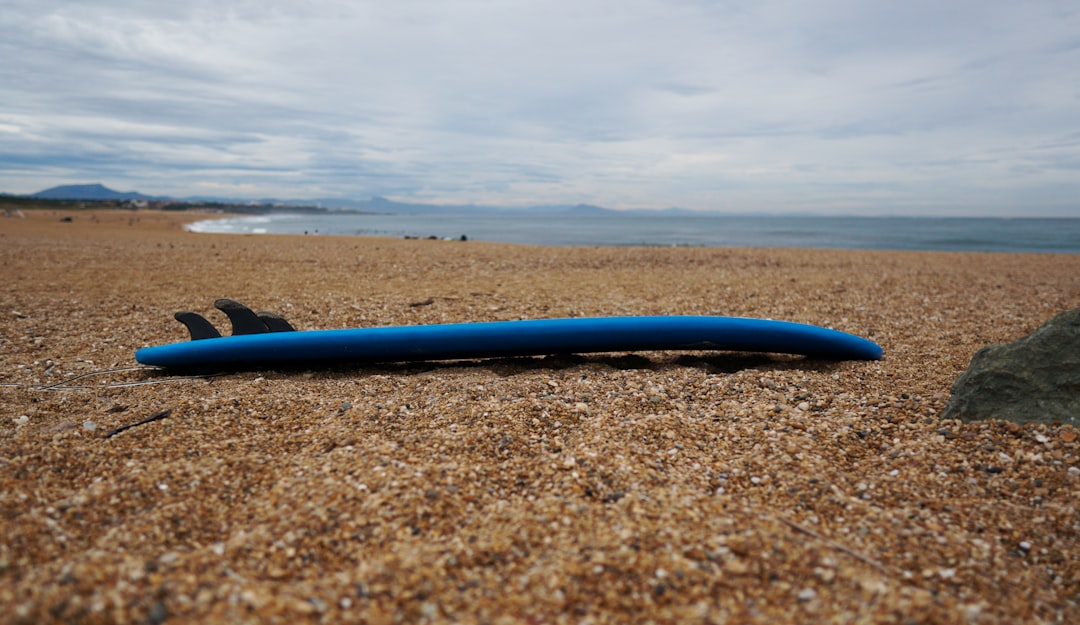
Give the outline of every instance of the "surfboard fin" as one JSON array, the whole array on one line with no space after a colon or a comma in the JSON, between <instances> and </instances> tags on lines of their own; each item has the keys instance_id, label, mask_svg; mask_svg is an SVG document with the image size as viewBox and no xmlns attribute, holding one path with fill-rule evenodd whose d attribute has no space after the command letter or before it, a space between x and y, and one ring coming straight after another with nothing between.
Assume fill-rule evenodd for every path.
<instances>
[{"instance_id":1,"label":"surfboard fin","mask_svg":"<svg viewBox=\"0 0 1080 625\"><path fill-rule=\"evenodd\" d=\"M214 306L226 314L230 321L233 335L261 334L271 332L292 332L296 329L280 315L267 311L255 312L243 304L227 298L222 298L214 301ZM174 314L174 318L184 324L190 334L192 341L223 337L221 333L204 317L192 311L180 311Z\"/></svg>"},{"instance_id":2,"label":"surfboard fin","mask_svg":"<svg viewBox=\"0 0 1080 625\"><path fill-rule=\"evenodd\" d=\"M289 332L296 331L294 327L284 318L279 314L268 311L258 311L256 314L265 325L270 332Z\"/></svg>"},{"instance_id":3,"label":"surfboard fin","mask_svg":"<svg viewBox=\"0 0 1080 625\"><path fill-rule=\"evenodd\" d=\"M227 315L232 326L232 336L267 333L269 330L266 325L249 307L227 298L221 298L214 302L214 307Z\"/></svg>"},{"instance_id":4,"label":"surfboard fin","mask_svg":"<svg viewBox=\"0 0 1080 625\"><path fill-rule=\"evenodd\" d=\"M192 341L215 338L220 338L221 334L211 323L199 314L189 311L179 311L174 314L174 318L184 324L188 330Z\"/></svg>"}]
</instances>

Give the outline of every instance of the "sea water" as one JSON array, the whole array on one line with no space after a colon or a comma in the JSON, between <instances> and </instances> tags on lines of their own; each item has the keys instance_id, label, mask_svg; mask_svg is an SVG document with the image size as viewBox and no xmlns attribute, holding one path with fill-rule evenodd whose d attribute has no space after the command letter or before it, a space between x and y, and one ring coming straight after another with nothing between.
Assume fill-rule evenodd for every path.
<instances>
[{"instance_id":1,"label":"sea water","mask_svg":"<svg viewBox=\"0 0 1080 625\"><path fill-rule=\"evenodd\" d=\"M304 214L274 214L201 221L188 228L196 232L373 236L459 239L556 246L706 246L975 251L999 252L1080 253L1080 218L954 218L914 217L766 216L658 214L552 215L530 214L383 214L336 212Z\"/></svg>"}]
</instances>

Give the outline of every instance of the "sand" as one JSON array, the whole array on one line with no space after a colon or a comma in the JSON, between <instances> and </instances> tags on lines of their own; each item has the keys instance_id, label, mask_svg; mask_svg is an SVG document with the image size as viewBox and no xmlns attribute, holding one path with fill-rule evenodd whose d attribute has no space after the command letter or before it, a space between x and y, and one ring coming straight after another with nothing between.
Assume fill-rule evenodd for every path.
<instances>
[{"instance_id":1,"label":"sand","mask_svg":"<svg viewBox=\"0 0 1080 625\"><path fill-rule=\"evenodd\" d=\"M1080 305L1080 256L774 249L547 248L453 241L194 234L180 226L198 216L180 213L28 211L25 217L0 220L0 480L0 622L273 622L654 623L775 622L991 623L1080 621L1080 445L1073 427L940 420L951 384L981 346L1018 339L1057 313ZM877 340L886 352L881 362L833 362L766 354L656 352L236 373L190 380L141 369L70 380L80 374L135 366L134 349L186 338L172 312L191 308L222 324L212 300L224 296L281 313L301 329L597 315L708 314L765 317L829 326ZM111 430L169 413L110 437Z\"/></svg>"}]
</instances>

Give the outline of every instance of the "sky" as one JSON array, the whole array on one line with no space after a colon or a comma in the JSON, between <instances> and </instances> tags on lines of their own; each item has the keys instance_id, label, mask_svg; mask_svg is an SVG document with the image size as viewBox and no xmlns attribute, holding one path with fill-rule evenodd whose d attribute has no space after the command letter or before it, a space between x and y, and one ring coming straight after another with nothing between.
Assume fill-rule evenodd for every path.
<instances>
[{"instance_id":1,"label":"sky","mask_svg":"<svg viewBox=\"0 0 1080 625\"><path fill-rule=\"evenodd\" d=\"M92 183L155 195L294 199L387 197L404 201L518 205L590 203L611 208L684 208L698 210L924 215L1032 215L1080 217L1080 6L1073 0L714 0L225 0L174 2L151 0L0 0L0 192L31 193L54 185Z\"/></svg>"}]
</instances>

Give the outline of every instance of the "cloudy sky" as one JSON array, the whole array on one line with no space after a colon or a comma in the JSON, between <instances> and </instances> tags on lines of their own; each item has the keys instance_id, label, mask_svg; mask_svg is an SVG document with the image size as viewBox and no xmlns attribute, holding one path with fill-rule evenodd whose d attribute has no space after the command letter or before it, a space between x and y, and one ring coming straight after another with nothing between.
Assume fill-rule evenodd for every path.
<instances>
[{"instance_id":1,"label":"cloudy sky","mask_svg":"<svg viewBox=\"0 0 1080 625\"><path fill-rule=\"evenodd\" d=\"M154 0L2 0L0 52L0 192L31 193L53 185L94 182L150 194L294 198L386 196L403 200L514 205L586 202L606 206L741 211L811 210L826 213L978 215L1080 215L1080 9L1074 0L392 0L199 0L171 3Z\"/></svg>"}]
</instances>

